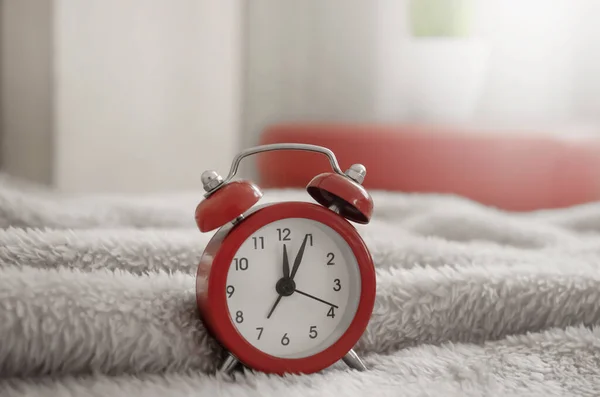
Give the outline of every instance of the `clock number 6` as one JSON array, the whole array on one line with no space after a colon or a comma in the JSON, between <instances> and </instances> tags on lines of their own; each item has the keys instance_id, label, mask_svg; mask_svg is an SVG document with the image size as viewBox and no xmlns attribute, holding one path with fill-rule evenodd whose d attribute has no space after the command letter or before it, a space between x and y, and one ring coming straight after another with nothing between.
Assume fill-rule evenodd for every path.
<instances>
[{"instance_id":1,"label":"clock number 6","mask_svg":"<svg viewBox=\"0 0 600 397\"><path fill-rule=\"evenodd\" d=\"M288 337L287 338L287 333L285 333L282 338L281 340L281 344L285 346L289 345L290 341Z\"/></svg>"}]
</instances>

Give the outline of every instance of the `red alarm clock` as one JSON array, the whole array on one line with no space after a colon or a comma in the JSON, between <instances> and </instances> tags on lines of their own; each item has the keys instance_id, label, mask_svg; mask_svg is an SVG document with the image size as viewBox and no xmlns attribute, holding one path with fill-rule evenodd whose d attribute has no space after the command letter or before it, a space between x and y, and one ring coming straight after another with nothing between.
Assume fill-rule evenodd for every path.
<instances>
[{"instance_id":1,"label":"red alarm clock","mask_svg":"<svg viewBox=\"0 0 600 397\"><path fill-rule=\"evenodd\" d=\"M208 331L229 352L219 370L230 373L239 363L253 370L276 374L317 372L330 366L341 359L352 368L365 371L365 366L353 349L367 327L374 305L376 289L376 278L371 254L356 229L349 221L364 224L369 223L373 208L372 198L362 185L367 170L360 164L354 164L346 172L342 172L332 151L324 147L302 144L271 144L245 150L234 158L229 175L224 179L212 170L201 174L206 194L194 212L200 232L208 232L220 228L213 236L202 255L197 274L197 301L201 317ZM307 186L307 192L316 202L282 202L255 206L262 196L260 189L250 181L233 180L241 160L248 155L275 150L304 150L327 155L333 171L315 176Z\"/></svg>"}]
</instances>

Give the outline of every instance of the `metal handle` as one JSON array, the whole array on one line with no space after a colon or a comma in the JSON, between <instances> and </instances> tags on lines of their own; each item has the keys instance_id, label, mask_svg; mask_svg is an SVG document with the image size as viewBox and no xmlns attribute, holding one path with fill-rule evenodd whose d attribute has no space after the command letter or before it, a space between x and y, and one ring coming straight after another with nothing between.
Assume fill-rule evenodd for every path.
<instances>
[{"instance_id":1,"label":"metal handle","mask_svg":"<svg viewBox=\"0 0 600 397\"><path fill-rule=\"evenodd\" d=\"M320 146L307 144L293 143L280 143L278 144L271 144L259 146L244 150L234 157L228 176L224 180L215 170L208 170L203 173L201 177L205 192L205 198L209 196L234 178L237 173L239 165L242 159L251 155L270 151L283 150L300 150L324 154L328 158L333 171L338 174L349 178L358 184L362 183L366 174L366 168L361 164L354 164L344 173L340 168L334 153L329 149Z\"/></svg>"},{"instance_id":2,"label":"metal handle","mask_svg":"<svg viewBox=\"0 0 600 397\"><path fill-rule=\"evenodd\" d=\"M232 180L236 175L240 163L243 158L256 154L270 151L285 150L300 150L314 152L323 154L328 157L331 166L334 172L344 175L343 171L340 168L334 153L329 149L320 146L307 144L293 143L288 143L284 144L271 144L259 146L244 150L234 157L230 171L228 175L222 183L226 183Z\"/></svg>"}]
</instances>

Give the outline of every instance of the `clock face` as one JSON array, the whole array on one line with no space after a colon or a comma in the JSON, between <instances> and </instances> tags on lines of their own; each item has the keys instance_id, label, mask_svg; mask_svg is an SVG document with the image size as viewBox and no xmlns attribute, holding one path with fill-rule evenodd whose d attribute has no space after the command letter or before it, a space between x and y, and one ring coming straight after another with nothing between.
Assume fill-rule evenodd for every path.
<instances>
[{"instance_id":1,"label":"clock face","mask_svg":"<svg viewBox=\"0 0 600 397\"><path fill-rule=\"evenodd\" d=\"M302 218L287 218L269 224L256 231L240 246L229 268L226 285L226 298L230 318L237 330L251 345L269 355L282 358L302 358L317 354L334 344L348 328L356 313L360 298L361 284L359 267L351 248L341 236L329 227L319 222Z\"/></svg>"}]
</instances>

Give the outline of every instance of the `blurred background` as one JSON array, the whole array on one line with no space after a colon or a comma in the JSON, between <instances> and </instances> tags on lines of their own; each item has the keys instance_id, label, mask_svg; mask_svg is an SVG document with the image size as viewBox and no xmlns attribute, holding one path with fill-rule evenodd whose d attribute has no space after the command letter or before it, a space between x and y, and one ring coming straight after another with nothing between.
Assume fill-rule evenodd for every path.
<instances>
[{"instance_id":1,"label":"blurred background","mask_svg":"<svg viewBox=\"0 0 600 397\"><path fill-rule=\"evenodd\" d=\"M600 199L600 29L598 0L303 0L174 0L0 0L0 88L1 92L0 165L3 172L72 193L141 193L200 189L200 173L209 167L227 175L232 157L242 149L262 143L302 142L326 145L335 152L344 168L357 161L368 165L366 187L407 192L433 192L457 194L506 209L524 210L571 205ZM328 164L296 153L253 158L243 163L243 176L255 178L268 187L299 187Z\"/></svg>"}]
</instances>

